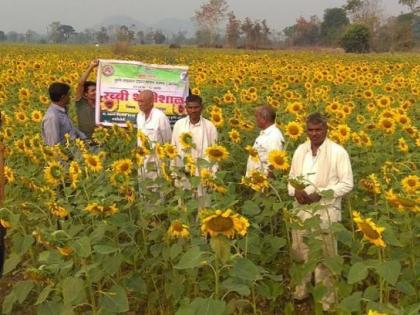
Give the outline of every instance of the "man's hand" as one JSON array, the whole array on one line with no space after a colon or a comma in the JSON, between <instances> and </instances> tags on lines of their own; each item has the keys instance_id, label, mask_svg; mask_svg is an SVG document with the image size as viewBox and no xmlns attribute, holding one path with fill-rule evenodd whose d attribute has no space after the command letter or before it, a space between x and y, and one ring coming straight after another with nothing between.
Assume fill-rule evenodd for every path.
<instances>
[{"instance_id":1,"label":"man's hand","mask_svg":"<svg viewBox=\"0 0 420 315\"><path fill-rule=\"evenodd\" d=\"M295 198L299 204L308 204L312 203L312 202L308 194L304 190L300 190L296 189L294 194Z\"/></svg>"},{"instance_id":2,"label":"man's hand","mask_svg":"<svg viewBox=\"0 0 420 315\"><path fill-rule=\"evenodd\" d=\"M96 59L91 61L89 66L91 69L98 66L99 62L100 61Z\"/></svg>"},{"instance_id":3,"label":"man's hand","mask_svg":"<svg viewBox=\"0 0 420 315\"><path fill-rule=\"evenodd\" d=\"M308 197L309 197L311 201L310 203L312 203L317 202L321 200L321 197L318 193L314 192L315 193L311 193Z\"/></svg>"}]
</instances>

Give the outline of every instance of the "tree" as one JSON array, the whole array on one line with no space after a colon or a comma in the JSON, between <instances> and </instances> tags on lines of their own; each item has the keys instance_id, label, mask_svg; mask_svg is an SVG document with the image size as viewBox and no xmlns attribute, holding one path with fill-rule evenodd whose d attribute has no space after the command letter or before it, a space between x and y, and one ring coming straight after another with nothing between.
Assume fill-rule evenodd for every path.
<instances>
[{"instance_id":1,"label":"tree","mask_svg":"<svg viewBox=\"0 0 420 315\"><path fill-rule=\"evenodd\" d=\"M398 2L402 5L408 6L412 12L418 11L420 8L420 1L418 0L399 0Z\"/></svg>"},{"instance_id":2,"label":"tree","mask_svg":"<svg viewBox=\"0 0 420 315\"><path fill-rule=\"evenodd\" d=\"M48 39L54 43L60 43L65 41L69 39L69 37L75 33L75 31L73 27L69 25L61 24L60 22L56 21L51 23L48 27Z\"/></svg>"},{"instance_id":3,"label":"tree","mask_svg":"<svg viewBox=\"0 0 420 315\"><path fill-rule=\"evenodd\" d=\"M303 17L299 17L296 21L296 24L290 27L285 28L283 32L286 35L289 42L294 45L302 46L309 45L313 45L318 43L320 39L320 22L317 16L311 16L309 20L307 20Z\"/></svg>"},{"instance_id":4,"label":"tree","mask_svg":"<svg viewBox=\"0 0 420 315\"><path fill-rule=\"evenodd\" d=\"M98 32L96 32L96 36L95 36L98 43L103 44L108 42L109 40L109 36L106 28L102 26Z\"/></svg>"},{"instance_id":5,"label":"tree","mask_svg":"<svg viewBox=\"0 0 420 315\"><path fill-rule=\"evenodd\" d=\"M369 29L367 26L359 24L352 24L348 29L341 40L341 44L347 53L348 52L362 53L369 52L370 48L369 44L370 40L370 36Z\"/></svg>"},{"instance_id":6,"label":"tree","mask_svg":"<svg viewBox=\"0 0 420 315\"><path fill-rule=\"evenodd\" d=\"M269 45L270 44L270 40L269 37L271 33L271 31L267 24L266 20L264 18L261 23L262 31L261 29L262 35L262 45L265 46Z\"/></svg>"},{"instance_id":7,"label":"tree","mask_svg":"<svg viewBox=\"0 0 420 315\"><path fill-rule=\"evenodd\" d=\"M218 33L217 29L219 25L225 17L228 6L226 0L209 0L209 2L201 6L199 10L195 11L195 14L193 18L198 24L198 31L204 32L203 31L207 32L209 36L207 45L213 45L217 34Z\"/></svg>"},{"instance_id":8,"label":"tree","mask_svg":"<svg viewBox=\"0 0 420 315\"><path fill-rule=\"evenodd\" d=\"M156 44L162 44L166 41L166 37L163 33L162 31L158 30L154 32L153 39Z\"/></svg>"},{"instance_id":9,"label":"tree","mask_svg":"<svg viewBox=\"0 0 420 315\"><path fill-rule=\"evenodd\" d=\"M232 11L228 13L228 22L226 26L225 37L227 45L232 48L236 48L237 47L237 43L240 37L241 30L240 29L241 24L240 20L237 19L233 11Z\"/></svg>"},{"instance_id":10,"label":"tree","mask_svg":"<svg viewBox=\"0 0 420 315\"><path fill-rule=\"evenodd\" d=\"M126 26L127 25L121 25L118 30L116 34L116 38L118 41L125 42L130 42L134 40L134 31ZM130 26L133 27L133 26L134 25Z\"/></svg>"},{"instance_id":11,"label":"tree","mask_svg":"<svg viewBox=\"0 0 420 315\"><path fill-rule=\"evenodd\" d=\"M251 48L254 40L254 36L253 32L254 28L254 24L250 18L248 17L246 17L242 23L241 25L241 29L242 31L245 35L245 47L247 48Z\"/></svg>"},{"instance_id":12,"label":"tree","mask_svg":"<svg viewBox=\"0 0 420 315\"><path fill-rule=\"evenodd\" d=\"M7 39L7 37L4 31L0 31L0 41L6 41Z\"/></svg>"},{"instance_id":13,"label":"tree","mask_svg":"<svg viewBox=\"0 0 420 315\"><path fill-rule=\"evenodd\" d=\"M141 44L145 44L145 35L143 31L138 31L136 34L137 42Z\"/></svg>"},{"instance_id":14,"label":"tree","mask_svg":"<svg viewBox=\"0 0 420 315\"><path fill-rule=\"evenodd\" d=\"M323 38L324 42L328 44L332 44L336 43L345 28L349 23L349 19L347 18L346 11L342 8L329 8L324 11L323 21L321 24L321 37Z\"/></svg>"}]
</instances>

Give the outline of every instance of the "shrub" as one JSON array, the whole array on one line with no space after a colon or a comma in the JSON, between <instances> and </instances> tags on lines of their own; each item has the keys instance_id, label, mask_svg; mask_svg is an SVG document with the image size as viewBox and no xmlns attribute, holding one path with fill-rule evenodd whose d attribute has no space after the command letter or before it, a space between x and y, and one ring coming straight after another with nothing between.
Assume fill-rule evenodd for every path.
<instances>
[{"instance_id":1,"label":"shrub","mask_svg":"<svg viewBox=\"0 0 420 315\"><path fill-rule=\"evenodd\" d=\"M369 52L370 48L369 42L370 38L370 33L368 27L364 25L355 24L350 26L344 35L341 40L341 47L343 47L346 52L362 53Z\"/></svg>"}]
</instances>

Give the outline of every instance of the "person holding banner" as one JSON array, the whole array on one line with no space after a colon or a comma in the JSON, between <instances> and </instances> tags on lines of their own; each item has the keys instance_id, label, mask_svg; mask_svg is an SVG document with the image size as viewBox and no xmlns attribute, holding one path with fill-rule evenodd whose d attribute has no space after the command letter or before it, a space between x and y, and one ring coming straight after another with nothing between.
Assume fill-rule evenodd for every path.
<instances>
[{"instance_id":1,"label":"person holding banner","mask_svg":"<svg viewBox=\"0 0 420 315\"><path fill-rule=\"evenodd\" d=\"M75 96L75 101L78 124L79 129L90 139L93 133L96 126L95 121L95 112L96 90L96 83L92 81L87 81L87 79L94 68L98 66L99 62L98 60L94 60L90 62L88 67L81 77L77 86Z\"/></svg>"},{"instance_id":2,"label":"person holding banner","mask_svg":"<svg viewBox=\"0 0 420 315\"><path fill-rule=\"evenodd\" d=\"M202 116L203 104L201 96L191 94L186 99L186 109L188 116L177 121L174 126L172 137L172 144L176 146L179 157L174 161L173 166L178 167L184 167L184 161L187 156L192 158L195 164L198 159L206 159L205 152L208 147L216 143L218 136L217 130L213 123ZM192 146L186 150L183 138L188 134L190 135L192 142ZM203 197L204 193L203 189L200 185L197 192L198 197ZM189 188L189 184L186 180L181 180L184 188ZM199 170L197 167L194 174L191 175L199 176ZM216 171L216 165L212 171Z\"/></svg>"},{"instance_id":3,"label":"person holding banner","mask_svg":"<svg viewBox=\"0 0 420 315\"><path fill-rule=\"evenodd\" d=\"M148 145L144 141L146 138L150 147L146 149L154 149L155 144L158 143L162 144L171 141L171 129L169 120L164 112L154 107L154 93L150 90L143 90L138 97L138 102L140 110L137 116L137 127L139 135L138 138L138 145L139 147ZM144 165L139 171L140 175L144 177L153 179L156 178L159 170L157 157L154 153L145 158ZM156 169L156 171L150 170L150 168Z\"/></svg>"},{"instance_id":4,"label":"person holding banner","mask_svg":"<svg viewBox=\"0 0 420 315\"><path fill-rule=\"evenodd\" d=\"M49 87L49 95L52 102L47 111L42 121L41 127L42 129L41 133L44 141L47 145L52 146L58 144L65 144L65 135L68 134L72 140L76 138L86 139L86 135L74 127L67 113L67 108L70 101L70 86L67 84L58 82L54 82Z\"/></svg>"}]
</instances>

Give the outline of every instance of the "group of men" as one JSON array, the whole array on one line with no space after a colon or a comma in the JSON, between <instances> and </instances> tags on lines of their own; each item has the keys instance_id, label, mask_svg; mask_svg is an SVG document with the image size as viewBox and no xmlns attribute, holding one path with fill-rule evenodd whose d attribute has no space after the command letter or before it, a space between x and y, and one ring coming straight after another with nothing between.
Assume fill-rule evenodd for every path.
<instances>
[{"instance_id":1,"label":"group of men","mask_svg":"<svg viewBox=\"0 0 420 315\"><path fill-rule=\"evenodd\" d=\"M320 217L320 223L324 256L326 258L337 255L337 244L330 230L331 223L341 221L341 198L353 189L353 176L349 156L343 147L327 138L328 123L326 117L317 112L307 116L306 129L309 140L299 146L293 156L289 177L302 179L306 184L300 188L289 183L288 188L289 195L294 198L296 214L303 221L316 215ZM171 143L176 146L181 162L184 153L180 137L184 133L190 133L194 144L191 154L194 159L205 158L205 149L217 142L217 130L213 124L202 116L203 102L200 96L190 94L186 99L186 108L187 116L177 121L172 130L167 116L161 111L155 108L153 102L153 91L145 90L140 93L138 100L140 112L137 117L137 128L153 143ZM42 121L42 135L46 144L53 145L64 142L66 132L73 138L87 139L91 137L95 127L94 112L96 90L94 82L86 81L90 73L99 63L93 60L81 78L76 93L76 102L77 114L80 131L73 126L67 114L67 107L69 103L70 87L62 83L54 83L48 88L52 103ZM276 123L276 113L269 105L256 108L255 116L256 126L262 129L253 146L258 155L258 159L248 158L246 174L257 168L266 174L270 173L268 158L269 152L273 150L282 150L285 140ZM322 300L323 309L327 311L336 298L333 288L333 279L329 270L320 263L315 270L315 282L324 284L329 290ZM292 253L295 258L304 262L308 261L309 249L304 239L312 232L307 230L292 230ZM307 284L312 280L309 273L295 289L293 298L304 301L308 296ZM332 191L332 196L322 197L322 191ZM154 162L155 157L149 156L144 163ZM140 138L137 145L142 145ZM317 211L309 210L308 206Z\"/></svg>"}]
</instances>

